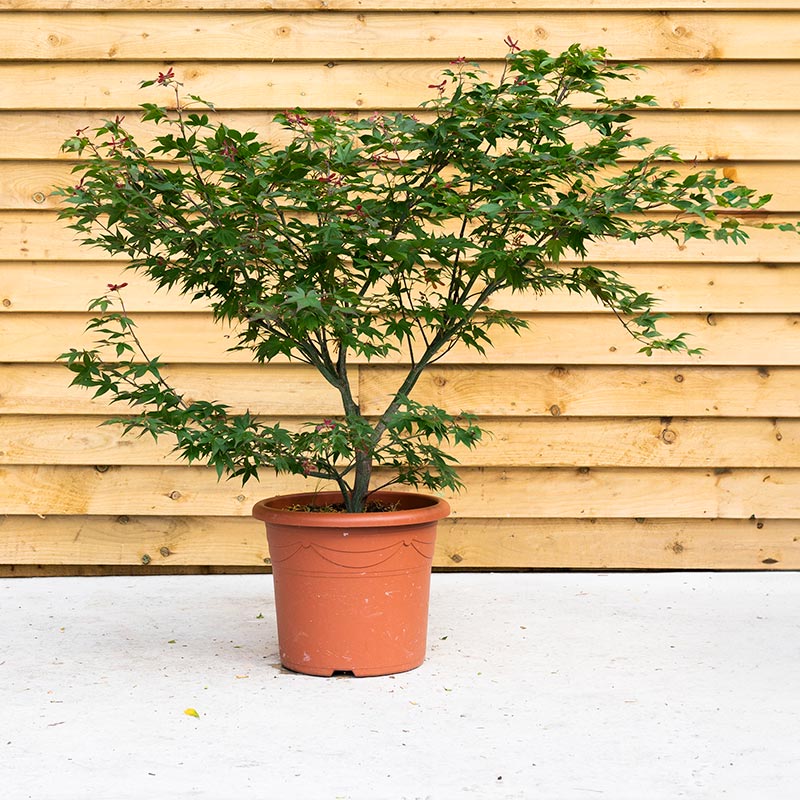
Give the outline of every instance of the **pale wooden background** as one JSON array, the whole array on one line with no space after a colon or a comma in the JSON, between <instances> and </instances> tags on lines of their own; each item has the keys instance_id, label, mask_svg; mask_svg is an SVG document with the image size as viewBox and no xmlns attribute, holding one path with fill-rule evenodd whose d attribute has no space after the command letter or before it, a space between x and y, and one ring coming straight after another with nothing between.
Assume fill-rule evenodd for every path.
<instances>
[{"instance_id":1,"label":"pale wooden background","mask_svg":"<svg viewBox=\"0 0 800 800\"><path fill-rule=\"evenodd\" d=\"M364 111L416 107L449 60L463 55L496 71L508 33L523 46L561 50L573 42L606 46L616 58L648 62L634 89L657 94L662 109L642 111L634 130L773 194L772 216L794 220L800 212L800 0L673 0L657 6L637 0L273 0L0 0L0 515L0 574L111 571L146 564L149 571L175 567L217 569L263 567L268 554L262 530L248 512L258 498L306 486L302 481L264 475L260 484L219 483L205 468L175 465L166 443L120 438L114 429L96 427L109 409L68 386L68 374L53 358L81 341L86 303L120 278L120 267L76 245L56 217L51 185L68 180L71 164L58 145L76 129L158 98L136 87L171 64L189 90L215 101L229 122L266 131L271 112L293 106ZM454 517L442 525L436 564L441 567L714 568L800 568L800 239L761 233L745 248L703 242L680 248L668 243L597 247L592 257L661 297L675 319L668 329L690 331L707 352L702 358L642 357L615 321L589 303L564 296L512 301L532 325L522 338L501 334L488 361L460 351L424 379L417 397L481 414L495 434L484 447L463 457L466 492L451 499ZM178 298L156 296L134 275L126 292L151 353L162 353L182 387L289 422L338 412L335 395L303 366L276 363L266 373L225 352L226 340L203 313ZM357 366L362 407L378 409L394 378L391 363Z\"/></svg>"}]
</instances>

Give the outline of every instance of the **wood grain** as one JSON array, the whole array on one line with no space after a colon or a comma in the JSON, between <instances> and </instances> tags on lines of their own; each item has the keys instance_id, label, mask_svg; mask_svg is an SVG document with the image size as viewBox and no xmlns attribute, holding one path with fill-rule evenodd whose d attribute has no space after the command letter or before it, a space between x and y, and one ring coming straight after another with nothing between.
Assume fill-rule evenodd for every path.
<instances>
[{"instance_id":1,"label":"wood grain","mask_svg":"<svg viewBox=\"0 0 800 800\"><path fill-rule=\"evenodd\" d=\"M225 107L248 109L300 107L322 110L352 108L370 111L388 107L415 108L433 95L428 85L439 80L442 64L427 64L415 69L403 63L378 65L366 70L325 65L349 56L332 53L324 63L316 63L291 73L295 82L282 78L282 70L271 63L270 56L243 69L237 64L183 62L176 65L176 72L188 87L187 91L214 102L224 98ZM653 95L662 108L677 110L765 111L797 111L800 107L800 76L791 61L716 61L654 62L629 80L608 83L610 96ZM166 62L176 62L176 56L162 55L156 63L108 62L98 68L95 62L77 61L36 62L14 61L0 62L0 80L5 89L0 99L0 110L47 110L78 109L114 111L136 107L142 101L168 103L172 98L154 87L146 91L138 89L140 81L156 77ZM575 95L575 105L589 105L594 98ZM500 64L485 64L489 73L500 72ZM446 59L462 53L461 47L446 51ZM301 78L306 90L297 90Z\"/></svg>"},{"instance_id":2,"label":"wood grain","mask_svg":"<svg viewBox=\"0 0 800 800\"><path fill-rule=\"evenodd\" d=\"M440 522L433 566L442 569L543 569L566 568L589 569L800 569L800 523L796 520L595 519L591 520L459 518ZM82 565L64 569L61 574L84 574L95 565L135 565L145 574L156 574L183 566L202 564L208 569L264 568L269 555L263 525L247 517L143 517L118 515L112 516L37 517L13 516L0 517L0 564L18 566L15 574L49 574L46 569L22 570L19 565ZM0 576L15 575L8 567ZM101 566L92 574L104 574Z\"/></svg>"},{"instance_id":3,"label":"wood grain","mask_svg":"<svg viewBox=\"0 0 800 800\"><path fill-rule=\"evenodd\" d=\"M632 135L646 137L660 144L671 143L687 161L776 161L790 164L800 159L800 149L796 147L796 133L800 124L800 112L792 111L775 112L660 110L647 110L639 113L630 124ZM102 111L57 109L52 111L18 110L0 112L0 160L53 159L69 162L76 160L72 154L60 152L61 144L78 129L88 126L97 127L108 113ZM274 143L283 143L286 137L268 122L275 110L266 106L263 93L259 92L260 111L221 111L221 118L232 127L242 130L253 130ZM132 106L124 106L117 100L110 103L112 112L126 116L125 124L135 139L144 146L152 141L152 128L137 124L135 106L148 98L139 94ZM228 91L223 91L220 97L214 97L221 109L227 109ZM209 65L208 72L215 75L214 67ZM329 102L324 110L332 108Z\"/></svg>"},{"instance_id":4,"label":"wood grain","mask_svg":"<svg viewBox=\"0 0 800 800\"><path fill-rule=\"evenodd\" d=\"M643 518L800 519L800 469L693 469L689 468L615 469L465 468L461 473L466 489L457 496L444 495L451 504L454 517L546 517L566 519L615 518ZM203 467L137 466L111 467L101 470L84 466L0 466L0 479L4 483L4 513L19 515L66 515L247 516L253 504L262 497L292 492L322 490L325 486L296 477L263 475L260 484L249 483L243 488L233 481L218 482L213 471Z\"/></svg>"},{"instance_id":5,"label":"wood grain","mask_svg":"<svg viewBox=\"0 0 800 800\"><path fill-rule=\"evenodd\" d=\"M606 12L638 10L653 11L653 3L646 0L493 0L379 0L0 0L0 9L42 11L189 11L304 10L324 12L347 11L454 11L551 11L570 10ZM702 11L753 11L753 0L702 0ZM676 10L698 11L698 0L662 0L658 4L659 13ZM799 10L799 0L770 0L759 7L763 10Z\"/></svg>"},{"instance_id":6,"label":"wood grain","mask_svg":"<svg viewBox=\"0 0 800 800\"><path fill-rule=\"evenodd\" d=\"M53 194L53 186L71 186L75 181L72 171L73 164L62 161L0 161L0 210L24 209L29 210L56 209L60 206L60 199ZM800 164L791 162L777 163L717 162L703 165L703 168L715 168L728 178L755 188L759 194L772 194L772 199L764 209L774 213L800 213ZM689 164L677 169L682 176L698 169L697 165Z\"/></svg>"},{"instance_id":7,"label":"wood grain","mask_svg":"<svg viewBox=\"0 0 800 800\"><path fill-rule=\"evenodd\" d=\"M796 297L800 296L800 264L780 265L655 263L651 264L624 264L614 267L624 281L659 298L658 310L669 313L794 313L797 309ZM108 284L128 283L125 292L126 308L131 312L182 312L203 310L205 306L175 292L156 291L155 284L113 262L63 262L9 261L0 263L0 314L23 312L84 312L90 300L104 292ZM539 295L508 292L497 293L491 302L492 306L520 313L603 313L604 309L593 298L560 292ZM564 269L570 269L578 264L564 263Z\"/></svg>"},{"instance_id":8,"label":"wood grain","mask_svg":"<svg viewBox=\"0 0 800 800\"><path fill-rule=\"evenodd\" d=\"M123 279L150 351L172 359L166 370L189 397L221 399L291 425L339 412L336 392L302 364L273 363L265 369L224 352L230 340L178 296L156 295L118 261L81 247L56 218L51 186L70 182L75 156L58 149L75 130L120 113L143 145L154 133L134 120L139 102L166 100L157 87L141 92L137 84L173 64L187 91L213 99L226 123L283 143L287 135L270 122L273 112L296 106L366 116L389 109L416 109L452 58L463 55L498 73L508 34L525 46L559 50L575 41L606 46L614 58L647 62L650 68L618 91L654 93L662 108L641 110L630 125L632 134L671 143L683 157L773 194L770 220L800 219L797 131L800 127L800 0L702 0L667 0L656 7L641 0L25 0L0 1L0 366L0 574L269 570L263 527L248 516L255 498L309 487L305 481L266 474L243 489L203 468L175 464L166 443L120 438L117 429L96 426L111 412L107 403L68 386L69 374L52 358L81 341L87 301ZM663 299L662 309L676 315L667 331L688 330L707 352L699 359L643 358L615 321L586 298L503 296L497 302L526 316L532 327L522 339L498 333L498 347L487 360L462 350L424 374L414 398L482 416L495 437L462 457L467 491L452 499L454 516L441 525L435 563L441 569L800 569L800 251L796 236L757 233L745 248L705 242L597 246L590 260ZM385 362L353 366L361 408L370 415L382 412L402 367Z\"/></svg>"},{"instance_id":9,"label":"wood grain","mask_svg":"<svg viewBox=\"0 0 800 800\"><path fill-rule=\"evenodd\" d=\"M656 366L544 366L436 366L425 372L413 395L418 401L443 406L455 413L465 409L484 417L692 417L792 418L800 416L800 367L706 367L695 364L678 367ZM249 409L271 416L334 415L341 411L338 395L319 380L311 369L298 365L271 365L267 370L257 365L235 364L219 365L200 364L194 365L169 365L165 373L190 398L216 399L228 403L235 413ZM0 408L4 414L67 415L107 415L118 412L104 398L92 399L90 392L68 385L70 377L63 366L52 364L0 364ZM400 378L400 367L370 365L357 368L358 397L365 414L381 414Z\"/></svg>"},{"instance_id":10,"label":"wood grain","mask_svg":"<svg viewBox=\"0 0 800 800\"><path fill-rule=\"evenodd\" d=\"M530 327L518 335L508 329L492 332L493 347L490 358L459 344L440 362L446 364L652 364L691 364L695 360L705 365L791 366L800 363L800 314L748 314L744 326L741 315L731 314L696 315L680 314L661 322L662 333L672 336L685 331L692 335L690 345L705 348L703 355L692 357L681 353L657 352L650 356L638 352L640 346L628 334L612 314L544 314L522 315ZM215 327L210 316L202 313L168 314L141 313L135 316L139 336L149 357L159 356L162 360L177 363L243 364L251 361L249 352L227 352L232 342L230 329ZM11 363L52 363L63 352L71 348L92 347L96 336L82 333L88 316L84 314L19 314L0 314L0 347L5 361ZM410 363L407 355L394 352L381 363Z\"/></svg>"},{"instance_id":11,"label":"wood grain","mask_svg":"<svg viewBox=\"0 0 800 800\"><path fill-rule=\"evenodd\" d=\"M587 11L529 11L520 7L512 12L485 10L478 16L444 10L433 13L409 11L397 14L375 12L324 14L316 12L217 12L205 9L201 15L164 12L158 15L138 11L53 13L18 11L0 20L6 34L0 53L4 59L85 60L122 59L163 59L180 52L183 58L213 57L241 62L256 59L318 59L322 52L331 59L405 59L442 57L497 58L505 55L504 37L510 36L526 48L543 48L559 53L578 40L585 46L603 46L619 59L789 59L798 57L798 45L793 33L799 23L796 11L773 12L747 11L714 13L685 11L664 14L654 11L598 14Z\"/></svg>"},{"instance_id":12,"label":"wood grain","mask_svg":"<svg viewBox=\"0 0 800 800\"><path fill-rule=\"evenodd\" d=\"M424 373L412 396L420 402L442 406L455 413L463 409L482 416L694 416L703 418L724 417L797 417L800 413L800 367L765 368L684 366L680 367L646 366L500 366L493 364L482 367L435 366ZM388 366L361 367L359 394L362 408L366 414L380 413L388 402L399 376L399 368Z\"/></svg>"},{"instance_id":13,"label":"wood grain","mask_svg":"<svg viewBox=\"0 0 800 800\"><path fill-rule=\"evenodd\" d=\"M799 263L798 235L781 231L750 228L750 239L746 244L737 246L713 240L689 240L684 245L665 238L635 243L623 241L607 241L590 244L586 261L617 264L621 262L654 263L711 261L721 263ZM0 211L0 261L32 260L37 261L97 261L105 256L104 250L82 246L63 221L58 220L55 211ZM778 223L782 221L797 221L790 215L763 216L751 217L753 222L766 221ZM117 257L118 263L125 263L124 259Z\"/></svg>"},{"instance_id":14,"label":"wood grain","mask_svg":"<svg viewBox=\"0 0 800 800\"><path fill-rule=\"evenodd\" d=\"M789 468L800 462L800 419L592 418L552 417L546 418L491 418L480 421L489 432L474 450L456 446L444 447L465 467L607 467L650 468L654 467ZM0 465L165 465L182 463L173 452L174 439L164 436L156 442L149 436L123 435L120 426L102 426L98 417L67 415L50 417L22 415L0 417ZM271 425L279 421L290 429L299 430L303 419L263 420Z\"/></svg>"},{"instance_id":15,"label":"wood grain","mask_svg":"<svg viewBox=\"0 0 800 800\"><path fill-rule=\"evenodd\" d=\"M285 10L292 11L307 10L324 12L347 11L439 11L446 10L459 11L540 10L544 11L575 10L610 11L653 10L653 3L647 0L363 0L0 0L0 9L43 11L165 11L260 10ZM702 9L708 11L753 11L753 0L702 0ZM659 13L676 10L698 11L698 0L661 0L658 4ZM759 7L763 10L799 10L799 0L770 0Z\"/></svg>"}]
</instances>

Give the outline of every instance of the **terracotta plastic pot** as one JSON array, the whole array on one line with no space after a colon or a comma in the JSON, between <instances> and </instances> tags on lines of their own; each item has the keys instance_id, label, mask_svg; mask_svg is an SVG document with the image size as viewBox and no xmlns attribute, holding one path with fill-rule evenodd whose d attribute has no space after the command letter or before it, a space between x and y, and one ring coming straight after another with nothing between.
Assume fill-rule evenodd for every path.
<instances>
[{"instance_id":1,"label":"terracotta plastic pot","mask_svg":"<svg viewBox=\"0 0 800 800\"><path fill-rule=\"evenodd\" d=\"M425 659L431 567L438 520L449 515L449 504L438 498L411 493L386 491L372 496L389 505L398 504L398 510L355 514L288 510L299 505L327 505L342 499L340 494L331 492L279 496L258 502L253 509L253 516L265 522L273 570L280 657L284 667L305 674L329 676L336 672L349 672L357 676L376 676L406 671L420 666Z\"/></svg>"}]
</instances>

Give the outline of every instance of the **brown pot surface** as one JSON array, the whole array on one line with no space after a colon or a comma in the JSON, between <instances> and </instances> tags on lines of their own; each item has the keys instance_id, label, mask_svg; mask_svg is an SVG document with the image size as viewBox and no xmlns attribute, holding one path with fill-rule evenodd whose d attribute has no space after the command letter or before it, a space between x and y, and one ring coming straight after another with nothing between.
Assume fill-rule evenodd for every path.
<instances>
[{"instance_id":1,"label":"brown pot surface","mask_svg":"<svg viewBox=\"0 0 800 800\"><path fill-rule=\"evenodd\" d=\"M291 511L286 508L312 502L326 506L340 495L336 493L288 495L259 502L252 513L265 522L272 561L281 663L294 671L318 675L348 672L358 676L391 674L415 668L425 660L430 576L438 520L450 512L447 504L437 498L402 492L384 492L379 495L382 502L401 506L395 511L354 514L329 512Z\"/></svg>"}]
</instances>

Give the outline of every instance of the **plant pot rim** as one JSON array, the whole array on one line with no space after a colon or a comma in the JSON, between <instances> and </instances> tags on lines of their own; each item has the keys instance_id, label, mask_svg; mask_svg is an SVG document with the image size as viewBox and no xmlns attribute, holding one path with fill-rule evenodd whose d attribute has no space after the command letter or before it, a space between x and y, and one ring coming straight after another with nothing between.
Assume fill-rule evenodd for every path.
<instances>
[{"instance_id":1,"label":"plant pot rim","mask_svg":"<svg viewBox=\"0 0 800 800\"><path fill-rule=\"evenodd\" d=\"M400 526L407 524L421 524L442 519L450 514L450 506L446 501L436 496L402 491L379 491L370 496L388 503L400 503L400 508L395 511L385 511L354 513L342 512L315 512L291 510L290 506L308 503L322 505L341 500L342 496L338 491L321 492L307 492L276 496L259 501L253 506L252 513L255 518L268 523L295 526L323 528L338 528L344 525L353 528L361 527Z\"/></svg>"}]
</instances>

